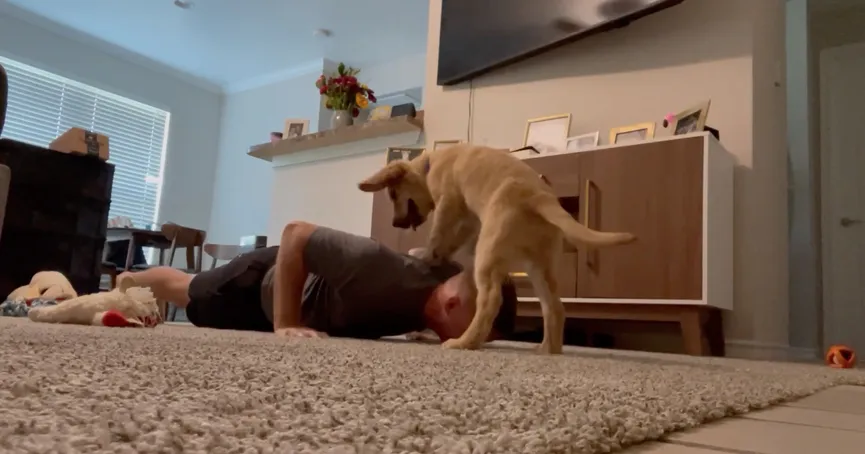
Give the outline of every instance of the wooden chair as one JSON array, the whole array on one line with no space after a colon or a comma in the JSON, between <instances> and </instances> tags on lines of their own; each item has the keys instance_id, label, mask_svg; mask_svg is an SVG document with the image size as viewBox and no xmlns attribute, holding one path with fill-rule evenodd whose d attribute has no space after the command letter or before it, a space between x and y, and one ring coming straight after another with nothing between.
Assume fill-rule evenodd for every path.
<instances>
[{"instance_id":1,"label":"wooden chair","mask_svg":"<svg viewBox=\"0 0 865 454\"><path fill-rule=\"evenodd\" d=\"M206 236L205 231L182 226L174 223L167 223L162 226L161 230L165 237L171 241L167 266L172 266L177 248L184 248L186 251L186 268L182 270L192 273L198 273L202 271L203 247Z\"/></svg>"},{"instance_id":2,"label":"wooden chair","mask_svg":"<svg viewBox=\"0 0 865 454\"><path fill-rule=\"evenodd\" d=\"M198 273L202 271L203 247L206 235L205 231L183 226L173 223L166 223L161 228L162 233L171 243L169 249L168 260L165 265L172 266L174 261L175 255L178 248L184 248L186 251L186 268L180 269L188 273ZM176 316L177 307L169 302L161 302L161 310L166 321L173 321ZM149 266L134 266L133 269L141 270L149 268Z\"/></svg>"},{"instance_id":3,"label":"wooden chair","mask_svg":"<svg viewBox=\"0 0 865 454\"><path fill-rule=\"evenodd\" d=\"M101 267L101 274L110 276L110 286L108 290L115 289L117 282L117 277L119 273L116 265L111 262L103 261Z\"/></svg>"},{"instance_id":4,"label":"wooden chair","mask_svg":"<svg viewBox=\"0 0 865 454\"><path fill-rule=\"evenodd\" d=\"M230 245L209 243L204 245L204 252L212 258L210 269L216 268L217 262L221 260L224 261L229 261L242 254L251 251L255 249L255 245L251 244L243 245Z\"/></svg>"}]
</instances>

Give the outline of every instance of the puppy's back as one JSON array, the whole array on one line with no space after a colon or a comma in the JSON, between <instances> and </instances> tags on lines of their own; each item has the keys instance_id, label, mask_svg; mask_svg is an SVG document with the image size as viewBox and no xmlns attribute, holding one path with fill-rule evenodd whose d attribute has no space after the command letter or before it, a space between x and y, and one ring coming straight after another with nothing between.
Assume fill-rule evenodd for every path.
<instances>
[{"instance_id":1,"label":"puppy's back","mask_svg":"<svg viewBox=\"0 0 865 454\"><path fill-rule=\"evenodd\" d=\"M502 149L464 144L460 144L436 151L431 156L431 166L445 166L450 168L450 176L454 179L453 183L459 186L466 198L478 197L486 199L507 180L512 179L518 180L524 185L529 185L539 191L547 192L551 189L545 184L538 173L528 165L512 155L507 149Z\"/></svg>"}]
</instances>

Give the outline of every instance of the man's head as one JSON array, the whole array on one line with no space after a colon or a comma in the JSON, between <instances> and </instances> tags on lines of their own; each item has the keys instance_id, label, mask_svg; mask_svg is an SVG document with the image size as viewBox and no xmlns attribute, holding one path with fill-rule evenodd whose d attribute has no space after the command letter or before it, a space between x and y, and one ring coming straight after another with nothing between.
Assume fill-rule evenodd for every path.
<instances>
[{"instance_id":1,"label":"man's head","mask_svg":"<svg viewBox=\"0 0 865 454\"><path fill-rule=\"evenodd\" d=\"M442 341L452 338L457 338L467 329L474 316L476 306L477 290L475 286L471 270L460 272L441 284L431 296L427 304L426 316L428 321L428 327L437 333ZM506 280L501 289L502 302L500 310L494 322L493 329L488 340L506 337L513 333L516 317L517 301L516 288L510 280Z\"/></svg>"}]
</instances>

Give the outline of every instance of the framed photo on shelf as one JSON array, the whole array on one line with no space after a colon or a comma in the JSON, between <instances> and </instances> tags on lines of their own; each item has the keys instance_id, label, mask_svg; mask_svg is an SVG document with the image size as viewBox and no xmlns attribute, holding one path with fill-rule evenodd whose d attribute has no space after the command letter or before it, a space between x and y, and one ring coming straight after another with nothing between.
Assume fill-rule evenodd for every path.
<instances>
[{"instance_id":1,"label":"framed photo on shelf","mask_svg":"<svg viewBox=\"0 0 865 454\"><path fill-rule=\"evenodd\" d=\"M710 99L700 104L675 115L672 126L673 135L681 135L704 130L710 105Z\"/></svg>"},{"instance_id":2,"label":"framed photo on shelf","mask_svg":"<svg viewBox=\"0 0 865 454\"><path fill-rule=\"evenodd\" d=\"M565 149L567 151L582 151L598 147L599 140L599 130L594 132L580 135L567 138Z\"/></svg>"},{"instance_id":3,"label":"framed photo on shelf","mask_svg":"<svg viewBox=\"0 0 865 454\"><path fill-rule=\"evenodd\" d=\"M309 119L286 119L284 124L283 139L293 139L308 134L309 130Z\"/></svg>"},{"instance_id":4,"label":"framed photo on shelf","mask_svg":"<svg viewBox=\"0 0 865 454\"><path fill-rule=\"evenodd\" d=\"M463 141L459 140L438 140L433 142L433 146L432 149L433 151L449 147L456 144L459 144Z\"/></svg>"},{"instance_id":5,"label":"framed photo on shelf","mask_svg":"<svg viewBox=\"0 0 865 454\"><path fill-rule=\"evenodd\" d=\"M409 161L414 159L419 156L424 152L425 148L419 147L388 147L386 151L386 164L396 160L405 160Z\"/></svg>"},{"instance_id":6,"label":"framed photo on shelf","mask_svg":"<svg viewBox=\"0 0 865 454\"><path fill-rule=\"evenodd\" d=\"M633 125L618 127L610 130L610 144L624 144L640 142L653 138L655 131L655 122L647 122Z\"/></svg>"},{"instance_id":7,"label":"framed photo on shelf","mask_svg":"<svg viewBox=\"0 0 865 454\"><path fill-rule=\"evenodd\" d=\"M368 117L368 121L376 121L380 120L389 119L391 115L392 106L388 105L381 105L383 106L378 106L371 110Z\"/></svg>"},{"instance_id":8,"label":"framed photo on shelf","mask_svg":"<svg viewBox=\"0 0 865 454\"><path fill-rule=\"evenodd\" d=\"M571 115L568 113L532 119L528 119L524 136L523 146L532 146L542 153L552 150L561 150L565 147L570 127Z\"/></svg>"}]
</instances>

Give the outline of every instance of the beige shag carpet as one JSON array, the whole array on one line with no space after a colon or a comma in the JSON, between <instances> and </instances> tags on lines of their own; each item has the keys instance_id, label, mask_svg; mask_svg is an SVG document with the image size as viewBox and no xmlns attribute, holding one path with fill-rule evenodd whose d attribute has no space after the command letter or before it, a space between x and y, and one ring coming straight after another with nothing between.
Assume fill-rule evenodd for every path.
<instances>
[{"instance_id":1,"label":"beige shag carpet","mask_svg":"<svg viewBox=\"0 0 865 454\"><path fill-rule=\"evenodd\" d=\"M28 320L0 317L0 452L247 453L605 453L711 420L810 394L835 384L865 384L865 371L837 371L826 367L578 349L556 358L527 353L525 345L511 344L477 352L444 351L437 346L385 341L319 340L282 340L266 334L218 331L179 326L161 326L155 329L128 329L34 324Z\"/></svg>"}]
</instances>

